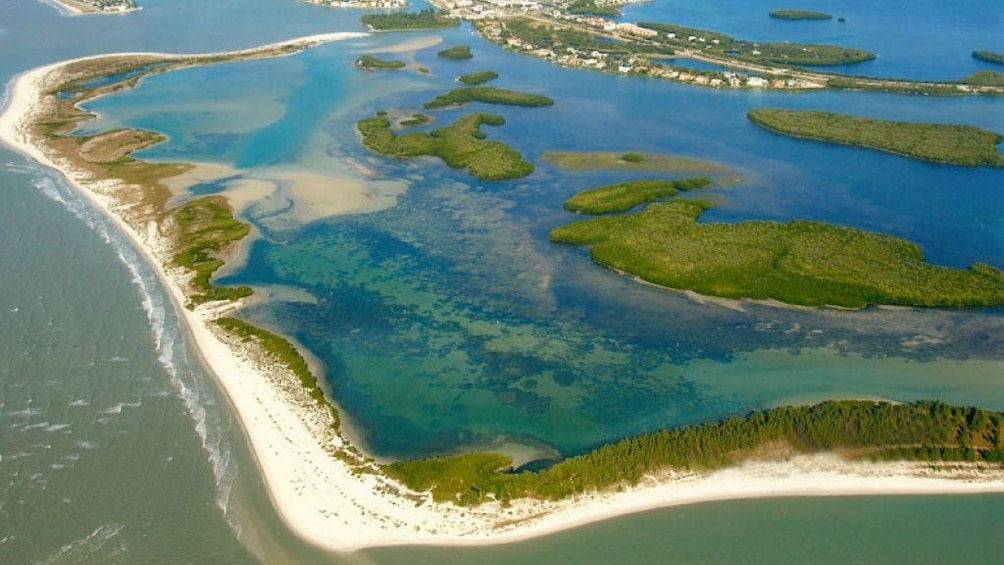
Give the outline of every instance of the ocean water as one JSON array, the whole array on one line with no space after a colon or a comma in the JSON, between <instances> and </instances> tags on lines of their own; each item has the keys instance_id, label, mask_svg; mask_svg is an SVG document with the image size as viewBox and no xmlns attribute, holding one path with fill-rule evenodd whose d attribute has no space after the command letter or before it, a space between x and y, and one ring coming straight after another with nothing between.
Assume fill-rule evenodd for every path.
<instances>
[{"instance_id":1,"label":"ocean water","mask_svg":"<svg viewBox=\"0 0 1004 565\"><path fill-rule=\"evenodd\" d=\"M756 106L812 107L892 118L969 123L1004 132L1000 100L856 94L785 94L713 92L665 83L562 70L480 42L465 27L436 34L388 34L330 44L290 58L193 69L149 78L133 91L91 103L103 117L89 128L133 125L165 132L172 140L146 152L150 159L211 161L231 165L247 179L295 168L354 178L376 191L390 182L403 192L385 209L304 224L283 208L250 207L244 214L264 234L224 280L269 288L278 298L244 312L248 319L291 335L323 363L327 386L370 451L392 457L513 443L535 446L543 456L573 452L638 431L720 417L758 407L835 397L934 398L1004 410L1001 310L809 312L753 306L737 311L644 287L593 266L582 252L548 244L546 231L568 219L559 203L582 188L625 177L612 172L563 172L542 164L531 177L507 183L480 183L431 159L400 163L370 155L358 144L352 124L380 109L412 109L450 87L454 75L481 69L498 69L500 86L549 94L558 103L545 109L483 108L506 116L508 124L485 132L514 146L532 160L551 149L634 150L675 153L720 163L731 169L709 193L718 203L707 221L806 217L892 233L919 242L930 261L961 267L978 260L1004 267L1001 172L929 165L871 152L786 140L749 127L744 112ZM816 499L711 504L628 517L531 542L475 550L411 548L328 556L297 541L280 522L264 493L237 422L193 353L163 292L126 244L55 176L1 148L0 313L4 363L0 368L0 562L467 562L475 559L503 563L545 554L556 562L680 561L923 562L1000 557L1004 507L1001 496ZM358 12L321 9L286 0L246 2L146 2L137 14L104 18L67 18L45 3L0 6L0 69L4 80L34 65L97 52L145 50L196 52L242 47L308 33L358 29ZM950 27L951 48L994 35L994 2L976 2L971 20L942 19L933 2L918 5L913 34L870 46L852 42L879 35L856 23L888 12L852 3L828 10L848 19L848 44L885 52L910 40L929 49L922 39ZM813 31L777 31L758 3L710 13L703 3L657 2L629 9L678 14L680 23L721 29L737 36L802 40ZM410 55L430 73L360 73L350 63L359 55L432 35L475 48L471 62L440 61L431 47ZM956 76L972 63L920 56L872 72L902 76ZM463 112L441 111L435 125L447 123Z\"/></svg>"}]
</instances>

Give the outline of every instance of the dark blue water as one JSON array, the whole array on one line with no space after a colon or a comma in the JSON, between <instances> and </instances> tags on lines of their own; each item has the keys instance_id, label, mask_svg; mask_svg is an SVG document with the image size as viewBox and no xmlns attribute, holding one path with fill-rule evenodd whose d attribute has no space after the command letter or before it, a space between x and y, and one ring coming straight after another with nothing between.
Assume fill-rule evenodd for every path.
<instances>
[{"instance_id":1,"label":"dark blue water","mask_svg":"<svg viewBox=\"0 0 1004 565\"><path fill-rule=\"evenodd\" d=\"M877 2L865 0L819 0L805 6L793 6L832 14L835 19L823 21L786 21L768 17L770 10L788 7L769 0L722 0L714 2L701 2L690 0L661 0L625 8L621 20L669 22L686 26L723 32L739 39L758 41L830 44L867 50L877 54L877 60L838 68L837 73L930 80L957 80L981 69L994 69L993 65L973 59L970 53L975 50L999 51L1004 39L1004 11L998 3L973 0L950 2L927 0L908 2L896 0Z\"/></svg>"}]
</instances>

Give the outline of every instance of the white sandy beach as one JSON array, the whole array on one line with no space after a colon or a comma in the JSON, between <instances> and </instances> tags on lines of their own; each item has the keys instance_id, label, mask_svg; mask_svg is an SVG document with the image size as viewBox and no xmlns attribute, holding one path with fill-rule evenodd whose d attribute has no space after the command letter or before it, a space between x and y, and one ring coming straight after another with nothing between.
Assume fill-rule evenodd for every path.
<instances>
[{"instance_id":1,"label":"white sandy beach","mask_svg":"<svg viewBox=\"0 0 1004 565\"><path fill-rule=\"evenodd\" d=\"M219 331L211 322L233 306L208 304L191 311L183 308L185 274L169 267L166 245L155 226L129 225L112 199L111 183L71 167L30 138L29 124L34 120L45 85L59 76L59 63L27 72L15 80L5 112L0 117L0 137L7 145L58 171L114 221L159 272L164 285L171 293L205 361L229 397L245 429L273 501L290 527L310 542L340 552L366 547L407 544L483 544L513 542L645 509L730 499L763 497L1004 492L1004 472L960 465L938 471L925 464L883 464L847 463L832 455L802 456L780 461L750 463L712 474L651 477L644 485L615 493L594 494L559 503L519 501L507 508L493 503L470 509L433 503L427 495L410 492L377 473L358 473L334 454L345 442L330 428L330 416L311 399L295 377L269 364L251 347ZM343 213L361 205L355 192L353 201L324 203L324 213ZM296 40L310 43L355 36L331 34Z\"/></svg>"}]
</instances>

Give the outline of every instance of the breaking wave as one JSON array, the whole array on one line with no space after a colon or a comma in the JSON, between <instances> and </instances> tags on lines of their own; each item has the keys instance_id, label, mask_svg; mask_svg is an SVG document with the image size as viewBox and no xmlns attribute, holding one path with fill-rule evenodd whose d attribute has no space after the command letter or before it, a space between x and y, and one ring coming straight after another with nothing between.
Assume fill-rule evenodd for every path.
<instances>
[{"instance_id":1,"label":"breaking wave","mask_svg":"<svg viewBox=\"0 0 1004 565\"><path fill-rule=\"evenodd\" d=\"M241 531L234 512L230 512L230 494L237 475L237 464L232 455L224 419L228 417L218 405L206 372L196 355L190 355L192 344L186 340L187 334L166 291L161 285L155 271L147 264L128 238L123 235L106 216L76 191L63 177L39 165L10 166L13 171L29 175L35 187L49 199L61 205L82 221L113 249L121 263L125 266L136 289L149 325L152 339L158 361L168 376L170 387L182 403L204 448L213 473L217 504L237 534Z\"/></svg>"}]
</instances>

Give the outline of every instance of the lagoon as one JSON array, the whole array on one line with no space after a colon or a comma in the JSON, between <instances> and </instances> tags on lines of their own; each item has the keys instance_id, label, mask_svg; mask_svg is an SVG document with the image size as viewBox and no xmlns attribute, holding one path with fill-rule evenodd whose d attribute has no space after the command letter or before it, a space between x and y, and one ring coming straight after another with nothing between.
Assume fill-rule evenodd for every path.
<instances>
[{"instance_id":1,"label":"lagoon","mask_svg":"<svg viewBox=\"0 0 1004 565\"><path fill-rule=\"evenodd\" d=\"M388 34L320 48L286 60L246 62L152 77L132 92L94 102L104 127L123 123L169 133L172 141L145 152L146 158L219 162L233 166L246 178L268 177L278 168L298 168L360 180L377 190L396 185L390 207L305 224L282 206L248 208L244 214L263 234L225 280L291 290L288 299L254 307L245 316L294 337L324 363L329 386L369 448L381 456L428 454L466 446L516 442L546 453L572 453L637 431L709 419L755 407L860 394L902 400L932 398L1004 409L1001 382L1001 311L935 311L801 312L747 305L742 312L643 287L594 267L581 253L547 245L546 231L569 217L559 203L582 188L625 179L623 173L600 171L571 173L544 166L526 180L485 184L435 162L394 162L372 155L358 144L352 125L382 108L410 107L448 90L453 76L486 67L501 72L496 86L547 94L557 101L553 109L504 109L508 124L487 132L534 159L549 149L662 151L725 164L746 180L715 189L718 219L807 217L893 233L920 242L930 261L962 266L980 259L1001 266L1003 238L999 171L954 169L777 138L744 124L748 108L777 104L848 111L863 107L874 116L964 122L1004 132L1000 101L989 99L934 99L871 94L760 95L714 92L660 82L563 70L475 41L470 63L437 60L434 48L417 52L414 59L434 71L428 76L363 74L350 67L360 52L411 41L413 34ZM252 551L309 552L288 539L256 486L237 430L219 436L233 462L219 466L198 433L200 409L225 419L228 411L211 388L192 405L169 383L177 362L158 363L145 319L171 314L145 315L142 306L157 290L132 286L118 256L59 199L36 188L45 174L4 153L16 166L3 173L23 216L46 218L49 225L67 225L87 247L66 252L90 258L117 281L106 303L95 303L88 289L67 295L52 317L19 284L7 291L11 309L88 328L87 307L107 315L107 336L129 343L125 357L147 364L122 373L146 375L182 437L179 448L203 488L174 502L206 508L201 537L235 562L249 558L213 502L222 505ZM61 434L61 412L91 398L94 414L73 422L64 452L57 457L31 447L47 440L22 434L26 456L14 459L6 446L0 468L13 481L2 509L24 518L57 512L54 494L101 484L100 472L88 479L58 458L78 456L91 466L119 448L138 478L156 468L159 442L149 442L149 457L135 457L136 444L98 443L98 454L79 450L119 402L94 403L96 383L30 378L44 374L69 374L95 357L78 339L42 339L52 363L6 369L5 391L4 418L32 427L22 433ZM54 44L48 56L57 59L102 49L199 50L257 43L278 30L258 24L261 13L289 13L288 35L329 30L313 19L357 29L351 16L264 0L257 17L225 1L206 8L223 17L225 36L193 30L176 39L141 33L144 26L181 21L193 6L152 3L134 19L84 24L30 5L13 11L36 30L89 29L95 44ZM36 548L26 543L38 530L17 531L9 554L37 559L86 546L97 555L156 556L192 532L180 518L98 520L82 512L71 517ZM50 274L64 251L43 243L43 231L13 220L3 222L10 263L26 266L25 279L66 280ZM158 414L154 401L125 398L118 410L137 417L117 420L113 437L155 432L139 414ZM15 352L35 351L39 333L6 324ZM67 391L66 407L33 412L30 399L50 399L53 386ZM2 62L5 76L42 61L15 51ZM982 499L985 533L999 524L1000 497ZM659 525L695 511L685 508L629 519ZM823 524L836 505L808 500L810 523ZM710 522L727 530L733 507L710 504ZM58 478L41 487L24 479L35 464ZM464 28L440 33L448 44L473 41ZM599 531L644 531L633 522L598 525ZM144 527L157 530L162 546L143 548ZM777 500L758 512L799 514ZM873 551L900 544L892 537L874 540ZM38 296L63 296L66 286L58 283ZM847 504L863 513L874 501L855 499ZM576 552L577 542L557 540L558 551ZM138 516L151 512L147 499L133 502ZM942 506L947 516L961 512L949 496ZM120 314L112 304L123 297L133 306ZM36 245L19 245L27 233L39 233ZM503 558L506 548L487 548L481 554ZM455 112L434 113L441 124L454 120ZM243 470L233 488L220 478L234 473ZM374 553L381 561L395 562L394 552ZM913 535L923 540L932 529L918 526ZM126 320L141 329L119 332Z\"/></svg>"}]
</instances>

